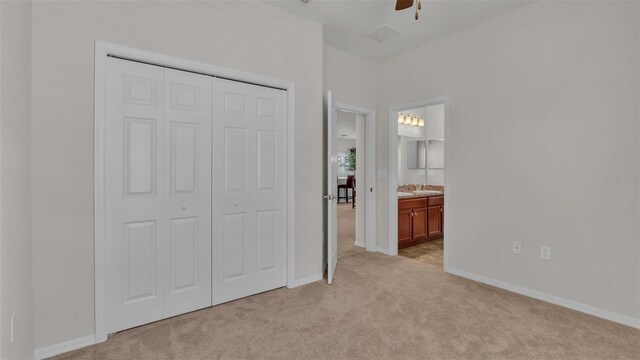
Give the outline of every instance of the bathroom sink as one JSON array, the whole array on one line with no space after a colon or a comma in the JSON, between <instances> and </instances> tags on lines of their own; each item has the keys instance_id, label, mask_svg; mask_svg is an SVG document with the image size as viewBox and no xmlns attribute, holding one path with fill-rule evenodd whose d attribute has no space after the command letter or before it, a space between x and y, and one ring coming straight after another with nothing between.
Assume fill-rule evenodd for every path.
<instances>
[{"instance_id":1,"label":"bathroom sink","mask_svg":"<svg viewBox=\"0 0 640 360\"><path fill-rule=\"evenodd\" d=\"M402 197L407 197L414 196L414 194L409 192L399 192L397 193L399 198Z\"/></svg>"},{"instance_id":2,"label":"bathroom sink","mask_svg":"<svg viewBox=\"0 0 640 360\"><path fill-rule=\"evenodd\" d=\"M433 190L415 190L414 192L415 194L426 195L441 195L442 193L441 191Z\"/></svg>"}]
</instances>

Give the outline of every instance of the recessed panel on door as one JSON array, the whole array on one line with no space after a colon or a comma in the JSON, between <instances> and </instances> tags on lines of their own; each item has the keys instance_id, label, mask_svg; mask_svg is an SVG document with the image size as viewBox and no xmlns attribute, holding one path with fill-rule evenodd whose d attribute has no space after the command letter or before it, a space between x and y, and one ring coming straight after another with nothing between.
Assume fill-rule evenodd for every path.
<instances>
[{"instance_id":1,"label":"recessed panel on door","mask_svg":"<svg viewBox=\"0 0 640 360\"><path fill-rule=\"evenodd\" d=\"M191 289L197 286L198 282L199 270L200 262L198 257L199 245L199 220L196 216L186 218L172 219L170 227L171 227L170 245L171 260L170 279L171 277L170 293L174 293Z\"/></svg>"},{"instance_id":2,"label":"recessed panel on door","mask_svg":"<svg viewBox=\"0 0 640 360\"><path fill-rule=\"evenodd\" d=\"M172 191L176 193L196 192L199 182L198 175L199 164L198 159L199 152L198 143L198 125L194 124L177 122L172 122L171 127L172 141L171 145L172 157L171 175L172 185Z\"/></svg>"},{"instance_id":3,"label":"recessed panel on door","mask_svg":"<svg viewBox=\"0 0 640 360\"><path fill-rule=\"evenodd\" d=\"M142 196L155 194L157 149L156 144L157 133L156 128L156 119L150 119L125 117L124 120L124 172L125 196Z\"/></svg>"},{"instance_id":4,"label":"recessed panel on door","mask_svg":"<svg viewBox=\"0 0 640 360\"><path fill-rule=\"evenodd\" d=\"M224 141L223 139L224 148L223 152L224 156L224 162L223 166L225 178L224 185L226 191L244 191L246 182L246 167L248 151L247 150L247 135L248 129L244 128L230 127L224 127Z\"/></svg>"},{"instance_id":5,"label":"recessed panel on door","mask_svg":"<svg viewBox=\"0 0 640 360\"><path fill-rule=\"evenodd\" d=\"M276 188L278 164L278 155L277 132L269 130L259 130L257 133L257 182L258 190L275 190Z\"/></svg>"},{"instance_id":6,"label":"recessed panel on door","mask_svg":"<svg viewBox=\"0 0 640 360\"><path fill-rule=\"evenodd\" d=\"M238 213L236 214L228 214L224 215L223 224L223 237L222 241L223 245L222 261L224 270L223 279L226 281L245 275L246 242L246 226L245 222L246 218L246 213Z\"/></svg>"},{"instance_id":7,"label":"recessed panel on door","mask_svg":"<svg viewBox=\"0 0 640 360\"><path fill-rule=\"evenodd\" d=\"M156 264L157 254L156 221L145 221L140 222L124 224L124 258L123 265L125 297L124 295L124 302L129 303L157 296L156 285L157 268Z\"/></svg>"},{"instance_id":8,"label":"recessed panel on door","mask_svg":"<svg viewBox=\"0 0 640 360\"><path fill-rule=\"evenodd\" d=\"M277 229L278 223L278 215L277 210L262 210L257 212L257 257L258 264L257 268L258 272L268 271L276 269L276 257L277 240L278 233Z\"/></svg>"}]
</instances>

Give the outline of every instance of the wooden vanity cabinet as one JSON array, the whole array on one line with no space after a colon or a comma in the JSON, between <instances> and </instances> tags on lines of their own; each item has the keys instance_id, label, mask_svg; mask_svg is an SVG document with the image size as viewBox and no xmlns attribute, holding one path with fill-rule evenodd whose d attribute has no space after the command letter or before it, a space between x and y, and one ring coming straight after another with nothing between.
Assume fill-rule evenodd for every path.
<instances>
[{"instance_id":1,"label":"wooden vanity cabinet","mask_svg":"<svg viewBox=\"0 0 640 360\"><path fill-rule=\"evenodd\" d=\"M402 248L437 239L443 236L443 216L444 196L433 196L427 197L400 199L398 201L398 248Z\"/></svg>"},{"instance_id":2,"label":"wooden vanity cabinet","mask_svg":"<svg viewBox=\"0 0 640 360\"><path fill-rule=\"evenodd\" d=\"M428 237L439 237L443 235L443 226L444 204L444 196L437 196L428 198L428 206L427 210L428 216Z\"/></svg>"},{"instance_id":3,"label":"wooden vanity cabinet","mask_svg":"<svg viewBox=\"0 0 640 360\"><path fill-rule=\"evenodd\" d=\"M411 242L412 238L412 226L413 214L412 209L408 209L402 210L398 209L398 243L401 244Z\"/></svg>"}]
</instances>

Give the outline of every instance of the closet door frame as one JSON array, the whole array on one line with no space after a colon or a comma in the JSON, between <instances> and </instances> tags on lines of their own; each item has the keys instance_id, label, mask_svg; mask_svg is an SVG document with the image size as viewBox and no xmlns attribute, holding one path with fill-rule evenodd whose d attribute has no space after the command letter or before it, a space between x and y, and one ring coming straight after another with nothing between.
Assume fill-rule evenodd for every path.
<instances>
[{"instance_id":1,"label":"closet door frame","mask_svg":"<svg viewBox=\"0 0 640 360\"><path fill-rule=\"evenodd\" d=\"M294 155L295 86L292 82L275 79L255 74L160 54L100 41L95 41L95 90L94 123L94 188L95 292L95 343L106 341L108 336L107 325L108 295L105 238L105 135L104 131L105 119L106 61L109 56L195 73L284 90L286 91L286 161L286 243L286 283L288 288L295 288L294 259Z\"/></svg>"}]
</instances>

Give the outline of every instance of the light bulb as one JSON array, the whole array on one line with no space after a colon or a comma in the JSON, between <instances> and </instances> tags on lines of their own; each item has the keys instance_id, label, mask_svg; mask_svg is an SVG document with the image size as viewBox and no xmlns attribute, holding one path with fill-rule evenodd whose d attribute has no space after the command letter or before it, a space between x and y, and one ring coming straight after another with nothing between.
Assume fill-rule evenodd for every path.
<instances>
[{"instance_id":1,"label":"light bulb","mask_svg":"<svg viewBox=\"0 0 640 360\"><path fill-rule=\"evenodd\" d=\"M403 118L403 114L401 113L399 113L398 118L398 123L401 124L404 122Z\"/></svg>"},{"instance_id":2,"label":"light bulb","mask_svg":"<svg viewBox=\"0 0 640 360\"><path fill-rule=\"evenodd\" d=\"M418 126L422 127L426 124L424 124L424 120L423 119L419 119Z\"/></svg>"},{"instance_id":3,"label":"light bulb","mask_svg":"<svg viewBox=\"0 0 640 360\"><path fill-rule=\"evenodd\" d=\"M415 117L413 117L411 123L411 125L416 126L418 125L418 119Z\"/></svg>"}]
</instances>

